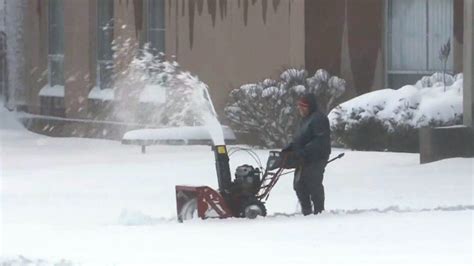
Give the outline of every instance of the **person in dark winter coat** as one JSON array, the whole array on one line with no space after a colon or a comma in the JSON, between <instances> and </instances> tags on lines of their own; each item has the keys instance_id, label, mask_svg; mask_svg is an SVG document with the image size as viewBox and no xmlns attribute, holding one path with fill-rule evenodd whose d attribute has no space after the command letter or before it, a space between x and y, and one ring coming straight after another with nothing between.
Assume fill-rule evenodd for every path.
<instances>
[{"instance_id":1,"label":"person in dark winter coat","mask_svg":"<svg viewBox=\"0 0 474 266\"><path fill-rule=\"evenodd\" d=\"M317 214L323 211L325 198L323 182L324 171L331 152L329 120L325 114L318 110L316 99L313 94L306 94L298 100L298 111L302 118L301 122L294 135L291 143L281 151L284 152L290 152L298 162L295 172L294 181L294 187L304 215L308 215L312 213Z\"/></svg>"}]
</instances>

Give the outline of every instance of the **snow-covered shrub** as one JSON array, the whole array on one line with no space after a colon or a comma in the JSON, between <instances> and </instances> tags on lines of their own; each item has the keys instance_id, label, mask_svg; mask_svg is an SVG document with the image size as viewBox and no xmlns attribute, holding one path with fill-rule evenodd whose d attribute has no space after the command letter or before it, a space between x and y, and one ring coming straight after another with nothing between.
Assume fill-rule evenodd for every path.
<instances>
[{"instance_id":1,"label":"snow-covered shrub","mask_svg":"<svg viewBox=\"0 0 474 266\"><path fill-rule=\"evenodd\" d=\"M299 116L296 109L296 104L299 97L306 93L314 93L317 97L321 111L326 112L334 105L336 101L345 91L345 81L337 77L331 77L327 71L321 69L317 71L314 76L308 78L307 70L301 69L289 69L281 73L279 80L266 79L260 83L242 85L240 88L232 90L230 94L230 99L225 109L226 116L230 120L232 129L237 132L244 132L249 133L257 138L260 145L268 147L281 147L287 144L291 139L293 132L296 128L299 121Z\"/></svg>"},{"instance_id":2,"label":"snow-covered shrub","mask_svg":"<svg viewBox=\"0 0 474 266\"><path fill-rule=\"evenodd\" d=\"M316 71L315 75L307 79L307 81L309 92L313 93L317 96L318 102L320 109L327 114L330 110L334 108L336 103L335 101L345 92L345 80L336 76L331 76L325 69L320 69Z\"/></svg>"},{"instance_id":3,"label":"snow-covered shrub","mask_svg":"<svg viewBox=\"0 0 474 266\"><path fill-rule=\"evenodd\" d=\"M445 86L443 85L450 86L456 81L460 79L462 80L462 73L456 74L458 75L453 76L449 74L444 74L444 79L443 77L443 73L437 72L430 76L426 76L422 77L419 81L417 81L415 85L417 88L440 87Z\"/></svg>"},{"instance_id":4,"label":"snow-covered shrub","mask_svg":"<svg viewBox=\"0 0 474 266\"><path fill-rule=\"evenodd\" d=\"M116 83L119 93L114 104L114 116L121 121L145 124L156 126L184 126L203 125L209 115L216 116L208 92L208 87L196 77L181 69L177 62L165 60L164 54L152 54L146 45L144 49L130 49L126 42L116 46L116 53L133 53L129 64L124 67L120 66L121 62L117 63L116 69L120 69L115 76Z\"/></svg>"},{"instance_id":5,"label":"snow-covered shrub","mask_svg":"<svg viewBox=\"0 0 474 266\"><path fill-rule=\"evenodd\" d=\"M332 110L329 115L333 137L337 143L353 149L366 150L418 151L418 129L425 126L450 126L462 123L462 75L452 76L448 75L444 77L446 81L446 91L444 87L442 73L436 73L431 76L424 77L414 85L407 85L397 90L387 89L370 92L341 104Z\"/></svg>"},{"instance_id":6,"label":"snow-covered shrub","mask_svg":"<svg viewBox=\"0 0 474 266\"><path fill-rule=\"evenodd\" d=\"M344 123L338 123L331 127L331 132L333 136L333 140L337 143L344 143L348 147L358 150L384 150L387 145L387 140L383 137L386 132L386 127L378 120L373 117L365 117L361 118L358 118L359 122L353 125L350 129L346 129ZM352 112L351 115L353 119L357 119L358 115L357 112Z\"/></svg>"}]
</instances>

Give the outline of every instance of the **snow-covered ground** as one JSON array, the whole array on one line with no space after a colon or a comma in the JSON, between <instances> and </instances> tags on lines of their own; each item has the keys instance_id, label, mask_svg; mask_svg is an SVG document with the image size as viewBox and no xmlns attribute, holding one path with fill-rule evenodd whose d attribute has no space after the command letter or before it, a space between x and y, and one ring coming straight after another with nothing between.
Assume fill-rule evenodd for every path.
<instances>
[{"instance_id":1,"label":"snow-covered ground","mask_svg":"<svg viewBox=\"0 0 474 266\"><path fill-rule=\"evenodd\" d=\"M326 212L318 216L304 217L298 214L296 198L292 189L292 176L283 177L270 196L267 206L270 216L253 220L237 219L176 222L174 186L180 184L217 186L212 152L208 146L150 146L146 154L141 154L139 147L122 145L118 142L103 140L68 138L51 138L27 132L5 110L1 109L0 120L1 225L0 236L0 265L128 265L172 263L239 263L275 264L280 263L412 263L473 264L473 159L458 158L420 165L418 154L344 151L347 156L328 165L324 183L326 188ZM231 156L231 167L246 163L254 163L244 152ZM264 161L269 151L257 150ZM343 150L333 150L334 155Z\"/></svg>"}]
</instances>

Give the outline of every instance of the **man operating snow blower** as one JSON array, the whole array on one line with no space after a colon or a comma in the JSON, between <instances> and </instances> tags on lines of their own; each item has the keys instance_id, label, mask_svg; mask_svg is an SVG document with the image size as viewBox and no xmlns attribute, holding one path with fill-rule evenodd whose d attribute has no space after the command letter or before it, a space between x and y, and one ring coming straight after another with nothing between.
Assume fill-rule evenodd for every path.
<instances>
[{"instance_id":1,"label":"man operating snow blower","mask_svg":"<svg viewBox=\"0 0 474 266\"><path fill-rule=\"evenodd\" d=\"M326 115L319 110L315 96L312 94L305 94L298 100L297 107L302 119L294 135L292 142L282 150L282 153L292 153L298 162L294 176L294 189L301 206L303 215L318 214L324 210L324 203L325 199L323 181L324 172L331 152L330 137L330 130L329 121Z\"/></svg>"},{"instance_id":2,"label":"man operating snow blower","mask_svg":"<svg viewBox=\"0 0 474 266\"><path fill-rule=\"evenodd\" d=\"M273 188L281 176L291 172L283 172L288 169L295 169L294 187L302 208L303 214L308 215L312 213L317 214L324 210L324 188L322 184L325 167L330 162L343 157L343 153L328 161L331 150L328 118L318 110L315 97L307 94L298 101L298 110L302 117L302 121L290 145L281 152L277 151L270 151L265 169L257 154L250 149L236 147L230 148L228 153L226 145L222 144L211 146L214 153L218 187L216 191L208 186L198 186L176 185L176 197L177 217L180 222L196 217L204 219L211 218L223 218L236 217L253 219L259 216L266 216L267 212L265 204ZM255 167L247 164L238 166L232 179L229 161L230 157L234 152L246 150L259 166Z\"/></svg>"}]
</instances>

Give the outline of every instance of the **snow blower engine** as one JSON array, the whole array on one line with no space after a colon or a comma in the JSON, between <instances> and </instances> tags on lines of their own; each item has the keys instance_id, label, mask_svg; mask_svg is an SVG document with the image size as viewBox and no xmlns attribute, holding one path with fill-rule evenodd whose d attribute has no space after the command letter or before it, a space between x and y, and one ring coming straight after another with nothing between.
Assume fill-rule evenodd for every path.
<instances>
[{"instance_id":1,"label":"snow blower engine","mask_svg":"<svg viewBox=\"0 0 474 266\"><path fill-rule=\"evenodd\" d=\"M285 169L292 169L296 167L296 161L290 153L281 153L277 151L270 151L265 170L255 167L246 164L237 167L232 181L229 163L229 157L227 149L225 145L213 146L215 158L217 176L219 189L217 191L207 186L176 186L177 215L180 222L197 217L204 219L211 218L243 217L252 219L258 216L266 216L267 212L265 207L265 203L269 196L270 191L275 185ZM343 157L343 153L330 161Z\"/></svg>"}]
</instances>

